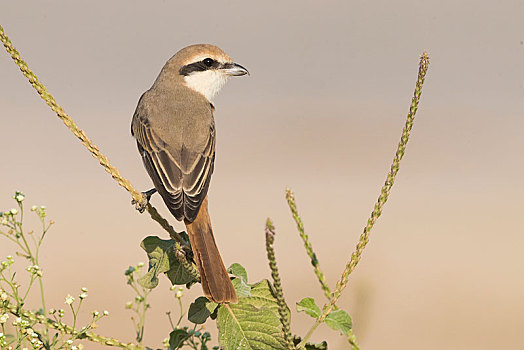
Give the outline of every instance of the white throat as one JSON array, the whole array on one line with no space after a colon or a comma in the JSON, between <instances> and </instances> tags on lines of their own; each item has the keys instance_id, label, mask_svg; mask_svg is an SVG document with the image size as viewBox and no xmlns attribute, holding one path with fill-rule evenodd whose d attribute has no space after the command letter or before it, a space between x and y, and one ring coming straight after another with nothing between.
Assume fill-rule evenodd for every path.
<instances>
[{"instance_id":1,"label":"white throat","mask_svg":"<svg viewBox=\"0 0 524 350\"><path fill-rule=\"evenodd\" d=\"M185 82L188 87L202 94L211 102L213 98L217 95L220 90L228 80L228 76L218 71L212 70L208 70L196 72L184 77Z\"/></svg>"}]
</instances>

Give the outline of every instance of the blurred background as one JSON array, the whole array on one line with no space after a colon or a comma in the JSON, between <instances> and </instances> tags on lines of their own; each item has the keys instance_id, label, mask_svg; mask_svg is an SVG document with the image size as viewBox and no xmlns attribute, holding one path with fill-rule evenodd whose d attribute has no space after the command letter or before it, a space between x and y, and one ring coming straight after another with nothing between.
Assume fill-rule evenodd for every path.
<instances>
[{"instance_id":1,"label":"blurred background","mask_svg":"<svg viewBox=\"0 0 524 350\"><path fill-rule=\"evenodd\" d=\"M521 218L524 196L522 150L524 146L524 3L520 1L333 1L195 2L114 0L109 2L30 1L2 2L0 22L22 56L57 100L137 190L152 188L130 133L130 121L140 95L149 88L165 62L183 46L203 42L217 44L251 72L251 76L232 79L215 100L217 139L216 165L209 196L215 234L226 265L237 261L247 268L251 283L270 277L264 249L264 221L271 216L277 229L276 249L285 295L293 311L295 302L312 295L320 305L325 302L284 199L286 186L295 191L299 210L330 286L335 284L360 235L388 172L413 94L420 55L427 49L431 62L413 132L392 195L372 233L371 241L338 304L353 316L355 334L362 349L519 349L524 319L524 224ZM0 54L0 211L16 206L11 197L17 189L26 193L25 205L47 205L49 218L55 221L41 252L49 307L63 308L65 294L79 294L81 286L90 289L83 310L108 309L112 315L100 323L97 332L127 341L135 338L129 312L123 305L135 295L125 283L124 269L147 259L139 244L146 235L167 236L155 222L134 210L129 194L116 184L37 95L6 53ZM153 291L145 334L145 345L158 348L171 331L165 312L178 310L167 280L163 277L158 288ZM329 349L348 349L345 340L323 324L312 337L313 341L329 340ZM313 322L307 315L292 312L292 332L303 335ZM151 201L180 230L184 227L169 216L157 195ZM0 244L2 260L15 249L3 238ZM202 292L198 285L185 294L187 304ZM38 229L35 219L26 228ZM27 263L17 257L20 268Z\"/></svg>"}]
</instances>

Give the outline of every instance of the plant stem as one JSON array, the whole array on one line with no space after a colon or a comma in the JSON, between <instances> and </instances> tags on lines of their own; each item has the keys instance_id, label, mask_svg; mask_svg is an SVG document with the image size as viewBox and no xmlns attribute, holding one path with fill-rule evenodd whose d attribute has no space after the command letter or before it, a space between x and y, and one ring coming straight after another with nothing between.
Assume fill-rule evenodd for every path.
<instances>
[{"instance_id":1,"label":"plant stem","mask_svg":"<svg viewBox=\"0 0 524 350\"><path fill-rule=\"evenodd\" d=\"M414 120L422 92L422 88L429 64L429 57L425 51L420 59L418 75L415 91L405 125L402 134L392 165L378 199L356 247L356 250L352 253L350 261L348 261L329 303L324 305L322 314L317 319L311 328L298 346L298 348L303 348L313 332L331 311L340 296L343 289L347 286L349 275L356 267L369 240L370 233L376 221L381 215L383 206L387 201L396 176L398 172L400 162L403 158Z\"/></svg>"},{"instance_id":2,"label":"plant stem","mask_svg":"<svg viewBox=\"0 0 524 350\"><path fill-rule=\"evenodd\" d=\"M278 270L274 249L273 247L275 234L275 230L273 225L269 218L266 220L266 227L265 231L266 237L266 246L267 256L273 280L273 284L275 291L280 319L282 326L283 335L289 350L294 350L295 348L290 328L290 314L289 309L285 301Z\"/></svg>"},{"instance_id":3,"label":"plant stem","mask_svg":"<svg viewBox=\"0 0 524 350\"><path fill-rule=\"evenodd\" d=\"M166 313L166 314L168 318L170 324L172 328L172 330L175 330L175 327L171 317L171 312L169 311L167 312Z\"/></svg>"},{"instance_id":4,"label":"plant stem","mask_svg":"<svg viewBox=\"0 0 524 350\"><path fill-rule=\"evenodd\" d=\"M331 291L326 281L324 273L320 270L319 262L310 242L308 236L305 232L304 226L301 218L298 212L293 192L288 188L286 191L286 198L289 207L298 229L300 237L301 237L304 243L304 246L314 268L314 271L317 278L326 297L329 299L331 298Z\"/></svg>"},{"instance_id":5,"label":"plant stem","mask_svg":"<svg viewBox=\"0 0 524 350\"><path fill-rule=\"evenodd\" d=\"M198 270L192 263L187 260L185 253L180 243L176 241L174 249L175 255L177 259L184 268L197 282L201 282L200 275L200 274Z\"/></svg>"},{"instance_id":6,"label":"plant stem","mask_svg":"<svg viewBox=\"0 0 524 350\"><path fill-rule=\"evenodd\" d=\"M183 318L184 314L183 305L181 299L182 298L177 298L178 300L179 305L180 309L180 316L177 322L177 326L178 328Z\"/></svg>"}]
</instances>

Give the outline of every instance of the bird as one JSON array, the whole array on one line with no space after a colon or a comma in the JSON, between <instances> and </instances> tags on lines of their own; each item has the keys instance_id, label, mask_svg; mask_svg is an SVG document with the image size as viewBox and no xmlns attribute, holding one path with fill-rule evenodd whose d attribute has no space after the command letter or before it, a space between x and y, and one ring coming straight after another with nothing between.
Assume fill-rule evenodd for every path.
<instances>
[{"instance_id":1,"label":"bird","mask_svg":"<svg viewBox=\"0 0 524 350\"><path fill-rule=\"evenodd\" d=\"M179 221L183 221L190 239L194 260L200 273L203 293L211 301L217 303L238 303L238 298L220 255L214 236L208 211L208 191L214 168L216 135L215 130L213 99L230 77L249 74L247 69L233 61L222 49L210 44L196 44L181 49L166 62L151 88L141 96L132 118L131 133L136 140L137 146L147 172L151 178L155 188L145 193L147 199L157 191L161 196L170 213Z\"/></svg>"}]
</instances>

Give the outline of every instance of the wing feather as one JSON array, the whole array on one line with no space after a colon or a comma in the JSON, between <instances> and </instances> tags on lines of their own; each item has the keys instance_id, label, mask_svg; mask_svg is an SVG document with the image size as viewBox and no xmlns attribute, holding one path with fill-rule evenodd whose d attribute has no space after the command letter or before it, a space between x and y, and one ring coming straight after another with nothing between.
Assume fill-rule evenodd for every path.
<instances>
[{"instance_id":1,"label":"wing feather","mask_svg":"<svg viewBox=\"0 0 524 350\"><path fill-rule=\"evenodd\" d=\"M163 199L167 207L177 220L185 220L192 222L196 217L203 201L207 194L212 173L214 169L215 149L215 133L214 122L210 123L207 139L204 145L193 149L186 147L184 143L177 149L163 140L150 124L147 108L141 108L141 100L133 117L132 128L132 133L135 138L146 169L152 180L155 187Z\"/></svg>"}]
</instances>

